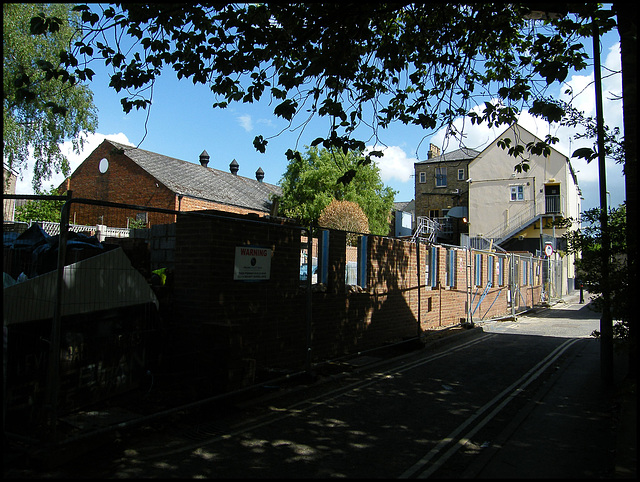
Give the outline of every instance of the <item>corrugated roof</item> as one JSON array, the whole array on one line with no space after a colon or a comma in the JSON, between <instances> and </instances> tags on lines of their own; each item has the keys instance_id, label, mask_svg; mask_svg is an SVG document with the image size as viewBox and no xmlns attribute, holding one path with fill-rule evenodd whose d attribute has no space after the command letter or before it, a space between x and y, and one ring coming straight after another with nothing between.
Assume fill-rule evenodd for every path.
<instances>
[{"instance_id":1,"label":"corrugated roof","mask_svg":"<svg viewBox=\"0 0 640 482\"><path fill-rule=\"evenodd\" d=\"M475 149L465 148L461 148L423 161L416 162L415 164L423 164L439 162L448 161L452 161L469 160L473 159L479 155L481 151L476 151Z\"/></svg>"},{"instance_id":2,"label":"corrugated roof","mask_svg":"<svg viewBox=\"0 0 640 482\"><path fill-rule=\"evenodd\" d=\"M173 192L225 204L243 207L256 210L269 211L271 204L269 194L281 195L281 190L278 186L237 175L227 172L145 150L111 141L107 141L115 147L125 151L125 155Z\"/></svg>"}]
</instances>

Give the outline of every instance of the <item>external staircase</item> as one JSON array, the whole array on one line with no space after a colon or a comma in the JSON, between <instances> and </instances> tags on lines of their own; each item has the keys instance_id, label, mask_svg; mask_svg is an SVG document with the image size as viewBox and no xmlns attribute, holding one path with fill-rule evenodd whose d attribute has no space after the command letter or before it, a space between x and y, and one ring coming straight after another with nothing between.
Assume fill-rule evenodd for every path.
<instances>
[{"instance_id":1,"label":"external staircase","mask_svg":"<svg viewBox=\"0 0 640 482\"><path fill-rule=\"evenodd\" d=\"M411 239L412 243L419 237L426 237L426 240L431 243L435 243L437 238L438 233L442 227L440 223L433 219L425 216L418 216L416 228Z\"/></svg>"}]
</instances>

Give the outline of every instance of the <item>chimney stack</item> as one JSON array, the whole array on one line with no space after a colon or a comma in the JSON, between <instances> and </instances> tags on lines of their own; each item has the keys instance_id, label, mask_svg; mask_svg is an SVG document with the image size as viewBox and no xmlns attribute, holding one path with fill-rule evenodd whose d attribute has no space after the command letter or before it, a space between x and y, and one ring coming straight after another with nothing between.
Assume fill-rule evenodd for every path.
<instances>
[{"instance_id":1,"label":"chimney stack","mask_svg":"<svg viewBox=\"0 0 640 482\"><path fill-rule=\"evenodd\" d=\"M259 167L255 174L258 182L263 182L264 176L264 172L261 167Z\"/></svg>"},{"instance_id":2,"label":"chimney stack","mask_svg":"<svg viewBox=\"0 0 640 482\"><path fill-rule=\"evenodd\" d=\"M233 175L237 175L238 169L239 171L239 166L238 162L234 159L233 159L229 166L230 167L230 171Z\"/></svg>"},{"instance_id":3,"label":"chimney stack","mask_svg":"<svg viewBox=\"0 0 640 482\"><path fill-rule=\"evenodd\" d=\"M200 154L199 159L200 164L204 167L207 167L210 157L205 149L204 151Z\"/></svg>"},{"instance_id":4,"label":"chimney stack","mask_svg":"<svg viewBox=\"0 0 640 482\"><path fill-rule=\"evenodd\" d=\"M430 144L429 150L428 153L428 159L430 159L434 157L440 156L441 154L440 148L433 144Z\"/></svg>"}]
</instances>

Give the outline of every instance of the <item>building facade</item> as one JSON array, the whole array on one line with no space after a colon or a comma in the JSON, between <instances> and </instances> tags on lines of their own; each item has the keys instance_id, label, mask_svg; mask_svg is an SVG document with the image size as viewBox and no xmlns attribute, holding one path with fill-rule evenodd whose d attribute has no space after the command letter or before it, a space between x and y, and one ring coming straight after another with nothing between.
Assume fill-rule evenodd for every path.
<instances>
[{"instance_id":1,"label":"building facade","mask_svg":"<svg viewBox=\"0 0 640 482\"><path fill-rule=\"evenodd\" d=\"M517 123L508 128L481 152L470 149L461 149L441 155L436 147L431 145L429 159L415 164L416 218L424 217L438 221L441 225L436 241L489 250L497 248L515 252L526 252L553 260L560 271L561 293L565 293L572 289L575 276L573 255L566 254L566 244L563 236L568 230L578 228L581 210L581 194L576 175L568 158L551 147L549 156L535 155L526 151L519 157L514 157L499 145L505 138L521 145L534 144L542 141ZM529 168L518 172L514 167L524 160Z\"/></svg>"},{"instance_id":2,"label":"building facade","mask_svg":"<svg viewBox=\"0 0 640 482\"><path fill-rule=\"evenodd\" d=\"M280 187L263 182L264 172L259 168L254 179L238 175L238 163L234 159L229 166L229 172L208 167L209 155L204 150L197 163L182 160L108 140L104 140L85 160L59 188L63 192L71 190L74 198L81 198L180 211L213 210L237 214L254 214L260 217L273 214L272 196L281 194ZM133 219L148 226L175 222L175 216L141 210L110 209L102 206L77 204L72 204L71 219L72 224L103 225L114 227L128 227Z\"/></svg>"},{"instance_id":3,"label":"building facade","mask_svg":"<svg viewBox=\"0 0 640 482\"><path fill-rule=\"evenodd\" d=\"M567 157L552 148L548 157L524 153L524 159L529 167L527 171L518 172L513 168L521 159L512 156L498 145L500 140L509 138L523 144L539 142L538 138L520 126L514 124L469 163L469 237L489 239L506 249L532 251L541 250L541 240L548 236L558 239L567 231L559 221L569 218L579 220L581 209L581 194L576 175Z\"/></svg>"},{"instance_id":4,"label":"building facade","mask_svg":"<svg viewBox=\"0 0 640 482\"><path fill-rule=\"evenodd\" d=\"M468 218L467 210L469 202L468 169L469 163L480 153L472 149L462 148L442 155L438 146L431 144L427 160L415 163L415 205L416 217L427 217L438 222L441 226L438 236L439 241L457 244L461 234L467 234L466 222Z\"/></svg>"}]
</instances>

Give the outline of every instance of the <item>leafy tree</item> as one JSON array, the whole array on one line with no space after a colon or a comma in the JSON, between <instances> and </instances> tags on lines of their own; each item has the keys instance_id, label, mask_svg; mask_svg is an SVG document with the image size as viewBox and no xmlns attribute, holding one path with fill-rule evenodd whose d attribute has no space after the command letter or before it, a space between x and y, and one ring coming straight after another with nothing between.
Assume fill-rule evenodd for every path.
<instances>
[{"instance_id":1,"label":"leafy tree","mask_svg":"<svg viewBox=\"0 0 640 482\"><path fill-rule=\"evenodd\" d=\"M61 210L65 200L38 200L36 201L29 201L25 204L16 208L15 211L15 220L24 222L35 221L42 221L59 222L61 218ZM37 191L37 194L56 196L59 195L57 188L51 187L49 191L41 192Z\"/></svg>"},{"instance_id":2,"label":"leafy tree","mask_svg":"<svg viewBox=\"0 0 640 482\"><path fill-rule=\"evenodd\" d=\"M392 209L395 192L390 188L384 186L380 178L379 170L374 163L357 167L362 158L361 151L344 153L310 147L304 157L298 153L288 152L290 158L287 169L280 182L283 194L280 200L280 206L284 215L297 220L304 225L317 224L323 210L334 200L355 202L362 208L368 220L368 226L372 234L387 235L389 230L389 216ZM353 176L348 184L343 178L345 172L353 172Z\"/></svg>"},{"instance_id":3,"label":"leafy tree","mask_svg":"<svg viewBox=\"0 0 640 482\"><path fill-rule=\"evenodd\" d=\"M83 131L94 132L97 125L97 119L92 94L88 87L75 81L69 76L54 75L52 70L60 67L60 53L70 48L77 37L74 21L79 16L72 12L72 5L64 4L3 4L3 154L5 162L21 175L30 153L35 160L33 186L35 191L41 189L42 181L50 179L53 173L69 174L69 163L58 144L70 138L75 152L81 152ZM45 16L49 30L47 34L34 36L29 34L34 18L44 21Z\"/></svg>"},{"instance_id":4,"label":"leafy tree","mask_svg":"<svg viewBox=\"0 0 640 482\"><path fill-rule=\"evenodd\" d=\"M318 222L319 226L337 230L348 231L347 238L348 245L355 245L358 237L357 233L361 233L365 234L369 232L368 220L362 209L357 203L349 201L339 201L334 199L325 207L320 215Z\"/></svg>"},{"instance_id":5,"label":"leafy tree","mask_svg":"<svg viewBox=\"0 0 640 482\"><path fill-rule=\"evenodd\" d=\"M395 121L424 127L426 133L450 126L455 118L468 115L472 121L498 125L514 123L521 108L529 107L531 112L553 122L561 114L556 105L544 97L547 85L564 81L571 69L580 70L588 66L580 38L591 36L591 22L597 22L603 32L613 27L611 12L591 3L571 4L575 14L567 16L568 4L553 5L563 15L532 21L532 6L528 3L487 3L451 4L439 2L409 3L310 3L224 4L114 4L107 7L82 5L76 7L85 25L81 39L62 56L68 71L80 79L93 73L88 65L97 58L113 68L110 84L116 91L128 93L121 99L124 111L150 107L150 87L165 66L171 67L178 77L207 85L217 99L213 106L223 108L234 102L252 103L268 97L274 106L273 114L292 123L301 115L300 128L314 115L329 119L327 135L319 140L326 147L364 150L364 143L353 136L359 126L370 125L375 132ZM257 135L253 144L263 153L269 140ZM46 15L37 22L38 31L46 32L51 22ZM485 100L484 112L471 113L471 107ZM107 38L121 39L128 36L128 42L107 42Z\"/></svg>"},{"instance_id":6,"label":"leafy tree","mask_svg":"<svg viewBox=\"0 0 640 482\"><path fill-rule=\"evenodd\" d=\"M610 274L609 284L611 292L611 312L614 320L620 320L616 328L617 334L624 338L628 330L629 322L633 309L633 296L629 289L627 256L626 223L626 205L622 204L617 208L608 209L608 223L610 231L610 257L608 261ZM569 231L563 236L567 239L568 251L578 255L575 264L577 277L592 296L592 303L597 310L602 310L602 257L601 253L602 247L601 214L599 208L593 208L582 213L582 223L585 227L575 230Z\"/></svg>"}]
</instances>

